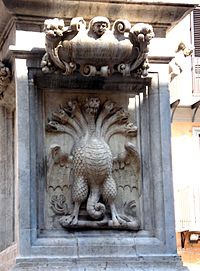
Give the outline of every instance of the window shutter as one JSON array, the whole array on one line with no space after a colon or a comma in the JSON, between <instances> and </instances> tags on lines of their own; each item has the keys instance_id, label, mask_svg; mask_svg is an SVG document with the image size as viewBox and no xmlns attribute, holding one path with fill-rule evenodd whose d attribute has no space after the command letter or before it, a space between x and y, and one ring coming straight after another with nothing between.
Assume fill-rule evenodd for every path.
<instances>
[{"instance_id":1,"label":"window shutter","mask_svg":"<svg viewBox=\"0 0 200 271\"><path fill-rule=\"evenodd\" d=\"M193 14L194 30L194 42L195 50L194 54L195 52L195 57L200 57L200 8L196 8L195 10L194 8Z\"/></svg>"}]
</instances>

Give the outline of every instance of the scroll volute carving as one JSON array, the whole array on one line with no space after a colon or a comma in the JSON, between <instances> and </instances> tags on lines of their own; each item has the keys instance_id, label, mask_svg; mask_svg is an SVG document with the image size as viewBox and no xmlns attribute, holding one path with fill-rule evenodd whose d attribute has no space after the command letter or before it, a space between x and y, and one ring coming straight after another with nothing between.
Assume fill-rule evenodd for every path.
<instances>
[{"instance_id":1,"label":"scroll volute carving","mask_svg":"<svg viewBox=\"0 0 200 271\"><path fill-rule=\"evenodd\" d=\"M88 28L83 18L73 18L69 26L65 26L64 21L56 19L48 20L45 21L46 44L46 53L43 58L42 63L42 70L45 72L52 72L58 70L67 75L71 74L75 71L79 71L83 76L93 76L98 75L106 77L116 72L118 72L125 76L130 76L131 72L140 76L142 75L147 76L148 63L147 58L149 41L155 36L151 25L140 23L133 26L126 20L116 20L111 28L108 18L101 16L97 16L90 21Z\"/></svg>"},{"instance_id":2,"label":"scroll volute carving","mask_svg":"<svg viewBox=\"0 0 200 271\"><path fill-rule=\"evenodd\" d=\"M123 110L123 108L110 100L103 102L97 97L88 97L83 103L78 100L68 100L65 106L61 107L58 112L53 112L52 117L48 122L46 129L48 133L61 134L65 134L69 136L73 139L72 150L68 153L64 152L59 144L51 146L48 159L48 166L47 179L51 177L52 169L55 164L64 165L71 169L70 178L73 207L71 211L60 218L60 224L64 227L101 227L138 230L140 226L139 219L136 214L131 216L131 212L126 209L135 208L135 203L134 199L123 203L126 210L121 214L117 210L115 202L118 195L118 190L127 187L131 187L131 182L127 185L123 184L119 185L115 171L123 170L127 167L134 169L134 174L138 177L140 173L140 159L135 145L131 143L131 139L137 136L137 127L130 122L128 113ZM110 140L115 135L120 135L125 138L123 152L114 154L110 145ZM66 204L63 199L62 195L62 205L59 197L53 197L52 207L59 215L61 210L67 209ZM79 219L80 208L84 203L87 216L83 219ZM137 188L137 184L134 184L132 190Z\"/></svg>"}]
</instances>

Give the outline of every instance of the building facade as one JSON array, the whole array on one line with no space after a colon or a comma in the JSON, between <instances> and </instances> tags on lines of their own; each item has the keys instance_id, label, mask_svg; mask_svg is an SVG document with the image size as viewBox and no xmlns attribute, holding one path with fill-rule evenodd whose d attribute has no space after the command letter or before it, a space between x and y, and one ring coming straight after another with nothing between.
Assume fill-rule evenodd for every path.
<instances>
[{"instance_id":1,"label":"building facade","mask_svg":"<svg viewBox=\"0 0 200 271\"><path fill-rule=\"evenodd\" d=\"M197 234L196 238L198 239L198 235L200 223L199 204L199 172L198 167L200 159L199 137L200 121L199 115L200 93L199 84L200 80L199 75L199 33L199 18L200 10L198 6L193 12L189 15L173 30L172 37L178 33L182 33L177 37L177 42L183 42L193 51L190 56L184 56L183 51L179 58L181 65L181 72L170 82L171 92L172 127L173 175L175 196L176 216L176 220L177 232L182 232L183 239L188 235L189 236L193 233Z\"/></svg>"}]
</instances>

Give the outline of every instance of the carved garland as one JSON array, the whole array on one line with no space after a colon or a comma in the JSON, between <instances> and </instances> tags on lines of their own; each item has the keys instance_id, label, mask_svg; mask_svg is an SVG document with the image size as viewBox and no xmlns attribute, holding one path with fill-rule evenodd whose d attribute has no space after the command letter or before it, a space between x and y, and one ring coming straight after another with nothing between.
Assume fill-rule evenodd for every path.
<instances>
[{"instance_id":1,"label":"carved garland","mask_svg":"<svg viewBox=\"0 0 200 271\"><path fill-rule=\"evenodd\" d=\"M55 19L45 20L44 28L46 35L46 53L43 58L41 64L43 72L49 72L60 71L67 75L71 74L75 71L79 71L83 76L93 76L98 75L106 77L116 72L120 73L124 76L130 76L131 73L135 73L139 76L146 76L148 67L147 54L148 56L148 46L154 35L153 29L151 25L142 23L138 23L131 27L131 24L126 20L119 20L115 21L111 29L109 20L105 17L97 16L90 21L88 28L86 26L86 22L80 17L72 19L69 26L66 27L63 20Z\"/></svg>"}]
</instances>

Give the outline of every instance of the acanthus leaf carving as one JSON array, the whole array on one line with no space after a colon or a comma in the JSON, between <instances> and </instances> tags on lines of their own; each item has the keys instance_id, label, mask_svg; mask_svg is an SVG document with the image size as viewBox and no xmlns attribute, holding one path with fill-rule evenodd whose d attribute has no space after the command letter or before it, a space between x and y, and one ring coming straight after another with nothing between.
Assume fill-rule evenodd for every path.
<instances>
[{"instance_id":1,"label":"acanthus leaf carving","mask_svg":"<svg viewBox=\"0 0 200 271\"><path fill-rule=\"evenodd\" d=\"M101 16L97 16L90 21L87 29L86 23L82 17L73 18L69 26L65 26L63 20L55 19L50 19L45 21L44 27L46 35L46 53L43 58L41 64L43 72L49 72L60 71L64 74L69 75L78 70L83 76L94 76L98 75L106 77L116 72L120 73L124 76L129 76L133 73L139 76L147 76L148 62L147 58L148 54L148 46L154 35L153 29L151 25L142 23L138 23L133 26L126 20L118 20L114 22L112 30L108 18Z\"/></svg>"},{"instance_id":2,"label":"acanthus leaf carving","mask_svg":"<svg viewBox=\"0 0 200 271\"><path fill-rule=\"evenodd\" d=\"M89 227L105 227L123 229L139 230L140 222L138 217L125 216L126 214L119 214L115 205L115 200L117 196L117 182L113 176L113 171L117 167L113 166L118 163L125 166L121 167L122 169L131 162L135 163L130 167L134 167L137 175L139 175L140 169L140 159L135 145L129 140L137 135L137 127L130 122L128 113L121 107L109 99L102 103L99 97L87 97L82 103L78 99L70 100L57 112L52 112L52 118L48 120L47 126L47 132L58 133L65 133L71 136L73 140L73 145L70 153L65 153L57 143L49 148L47 179L52 175L52 167L56 164L63 166L71 166L72 200L74 205L71 213L60 218L60 224L65 228L82 226ZM123 153L114 156L110 144L111 139L115 134L120 134L126 138ZM80 206L85 203L85 211L92 220L79 220ZM58 211L54 207L54 212L57 213L63 208L63 200ZM54 205L58 205L59 199L53 201Z\"/></svg>"},{"instance_id":3,"label":"acanthus leaf carving","mask_svg":"<svg viewBox=\"0 0 200 271\"><path fill-rule=\"evenodd\" d=\"M0 101L3 97L3 94L6 89L10 83L11 81L11 74L10 70L4 63L0 61Z\"/></svg>"}]
</instances>

